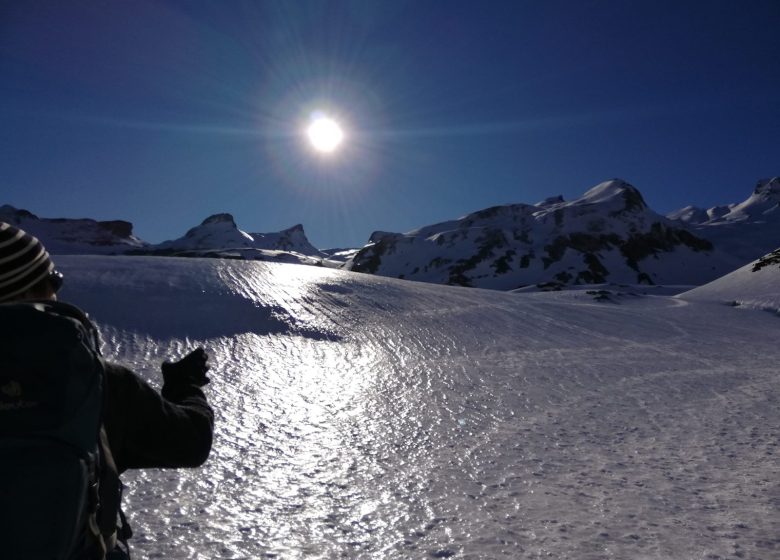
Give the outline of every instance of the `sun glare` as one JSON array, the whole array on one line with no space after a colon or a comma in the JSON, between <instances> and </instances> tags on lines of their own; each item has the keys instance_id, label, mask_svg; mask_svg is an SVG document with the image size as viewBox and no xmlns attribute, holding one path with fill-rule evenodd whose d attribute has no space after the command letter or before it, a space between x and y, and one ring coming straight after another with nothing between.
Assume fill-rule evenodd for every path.
<instances>
[{"instance_id":1,"label":"sun glare","mask_svg":"<svg viewBox=\"0 0 780 560\"><path fill-rule=\"evenodd\" d=\"M344 133L340 125L334 120L325 116L320 115L313 118L307 130L307 135L311 144L315 150L324 153L330 153L336 150L342 143L344 139Z\"/></svg>"}]
</instances>

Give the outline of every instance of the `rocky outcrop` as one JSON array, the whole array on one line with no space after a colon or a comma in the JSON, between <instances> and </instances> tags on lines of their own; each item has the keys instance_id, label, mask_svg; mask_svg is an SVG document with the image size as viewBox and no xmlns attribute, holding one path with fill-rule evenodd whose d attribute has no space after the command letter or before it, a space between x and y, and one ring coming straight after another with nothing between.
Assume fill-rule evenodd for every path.
<instances>
[{"instance_id":1,"label":"rocky outcrop","mask_svg":"<svg viewBox=\"0 0 780 560\"><path fill-rule=\"evenodd\" d=\"M290 228L274 233L252 233L250 234L254 240L253 248L264 249L290 251L309 256L321 258L326 256L312 245L309 241L301 224L296 224Z\"/></svg>"},{"instance_id":2,"label":"rocky outcrop","mask_svg":"<svg viewBox=\"0 0 780 560\"><path fill-rule=\"evenodd\" d=\"M0 220L16 225L40 239L51 254L120 254L132 250L143 249L147 244L133 235L133 225L129 222L120 220L98 221L92 219L40 218L27 210L17 209L9 205L5 205L0 208Z\"/></svg>"}]
</instances>

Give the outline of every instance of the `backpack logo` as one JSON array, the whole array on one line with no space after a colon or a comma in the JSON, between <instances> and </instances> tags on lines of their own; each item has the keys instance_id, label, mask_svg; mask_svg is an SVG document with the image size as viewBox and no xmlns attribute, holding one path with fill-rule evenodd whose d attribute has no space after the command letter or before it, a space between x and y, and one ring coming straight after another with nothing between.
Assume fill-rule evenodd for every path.
<instances>
[{"instance_id":1,"label":"backpack logo","mask_svg":"<svg viewBox=\"0 0 780 560\"><path fill-rule=\"evenodd\" d=\"M22 388L21 384L16 381L11 381L1 386L0 387L0 392L7 397L12 398L20 398L22 395Z\"/></svg>"}]
</instances>

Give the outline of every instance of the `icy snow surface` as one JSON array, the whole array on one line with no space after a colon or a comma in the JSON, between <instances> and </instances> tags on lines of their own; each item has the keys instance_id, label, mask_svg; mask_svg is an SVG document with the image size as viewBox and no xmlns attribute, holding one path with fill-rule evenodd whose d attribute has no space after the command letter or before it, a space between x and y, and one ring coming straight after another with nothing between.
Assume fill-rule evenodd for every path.
<instances>
[{"instance_id":1,"label":"icy snow surface","mask_svg":"<svg viewBox=\"0 0 780 560\"><path fill-rule=\"evenodd\" d=\"M135 531L134 558L462 558L655 559L730 558L772 559L780 557L780 418L777 345L780 320L772 314L677 298L614 293L603 302L584 291L516 294L416 283L299 265L239 261L98 256L57 258L67 280L62 297L87 308L100 325L108 357L130 365L158 386L158 362L201 344L209 349L214 368L208 392L218 415L213 454L203 469L128 472L127 510Z\"/></svg>"}]
</instances>

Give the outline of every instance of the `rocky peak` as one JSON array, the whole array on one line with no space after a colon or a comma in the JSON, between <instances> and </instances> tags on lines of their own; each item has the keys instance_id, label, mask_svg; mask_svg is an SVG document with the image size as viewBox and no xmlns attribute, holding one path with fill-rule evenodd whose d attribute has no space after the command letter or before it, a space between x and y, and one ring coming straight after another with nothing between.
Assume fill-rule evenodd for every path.
<instances>
[{"instance_id":1,"label":"rocky peak","mask_svg":"<svg viewBox=\"0 0 780 560\"><path fill-rule=\"evenodd\" d=\"M711 219L706 210L695 206L690 205L670 213L666 217L672 220L677 220L691 224L701 224Z\"/></svg>"},{"instance_id":2,"label":"rocky peak","mask_svg":"<svg viewBox=\"0 0 780 560\"><path fill-rule=\"evenodd\" d=\"M221 213L210 216L203 221L201 225L224 223L229 224L233 227L237 227L234 218L231 214L227 213Z\"/></svg>"},{"instance_id":3,"label":"rocky peak","mask_svg":"<svg viewBox=\"0 0 780 560\"><path fill-rule=\"evenodd\" d=\"M133 235L133 225L129 222L122 220L98 221L86 218L81 219L61 218L40 218L27 210L17 209L10 205L2 205L0 209L0 220L14 224L40 239L52 254L100 254L121 253L143 247L147 244Z\"/></svg>"},{"instance_id":4,"label":"rocky peak","mask_svg":"<svg viewBox=\"0 0 780 560\"><path fill-rule=\"evenodd\" d=\"M383 231L374 231L370 236L368 242L370 244L377 243L383 240L383 239L397 236L400 234L396 233Z\"/></svg>"},{"instance_id":5,"label":"rocky peak","mask_svg":"<svg viewBox=\"0 0 780 560\"><path fill-rule=\"evenodd\" d=\"M199 245L210 244L206 241L214 235L228 235L231 240L234 237L244 244L246 240L251 241L251 237L239 230L232 215L228 213L222 213L209 216L199 225L192 228L185 233L185 239L198 240ZM222 236L218 239L225 239Z\"/></svg>"},{"instance_id":6,"label":"rocky peak","mask_svg":"<svg viewBox=\"0 0 780 560\"><path fill-rule=\"evenodd\" d=\"M707 210L707 214L710 220L715 220L721 218L731 212L733 205L720 205L711 208Z\"/></svg>"},{"instance_id":7,"label":"rocky peak","mask_svg":"<svg viewBox=\"0 0 780 560\"><path fill-rule=\"evenodd\" d=\"M617 178L602 183L587 191L580 201L584 203L602 203L615 200L622 200L624 211L640 211L646 209L647 206L640 192L632 185L621 179Z\"/></svg>"},{"instance_id":8,"label":"rocky peak","mask_svg":"<svg viewBox=\"0 0 780 560\"><path fill-rule=\"evenodd\" d=\"M0 220L15 224L19 224L24 219L39 220L39 217L26 210L22 209L18 209L10 205L6 205L0 206Z\"/></svg>"},{"instance_id":9,"label":"rocky peak","mask_svg":"<svg viewBox=\"0 0 780 560\"><path fill-rule=\"evenodd\" d=\"M754 195L765 195L769 196L776 195L780 195L780 177L776 177L769 179L763 179L758 182L754 190Z\"/></svg>"},{"instance_id":10,"label":"rocky peak","mask_svg":"<svg viewBox=\"0 0 780 560\"><path fill-rule=\"evenodd\" d=\"M553 205L560 204L565 202L564 198L561 194L556 196L548 197L541 201L534 204L534 206L541 207L551 206Z\"/></svg>"}]
</instances>

